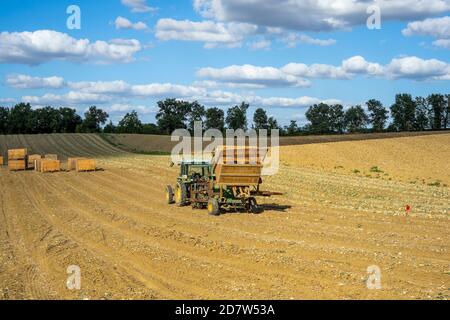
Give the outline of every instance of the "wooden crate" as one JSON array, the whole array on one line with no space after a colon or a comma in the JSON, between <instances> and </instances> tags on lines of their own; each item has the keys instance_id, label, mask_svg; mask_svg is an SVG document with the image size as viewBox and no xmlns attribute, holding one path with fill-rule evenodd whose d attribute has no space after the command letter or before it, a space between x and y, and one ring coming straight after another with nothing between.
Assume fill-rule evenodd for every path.
<instances>
[{"instance_id":1,"label":"wooden crate","mask_svg":"<svg viewBox=\"0 0 450 320\"><path fill-rule=\"evenodd\" d=\"M11 171L26 170L26 160L24 159L22 160L9 160L8 163L8 169Z\"/></svg>"},{"instance_id":2,"label":"wooden crate","mask_svg":"<svg viewBox=\"0 0 450 320\"><path fill-rule=\"evenodd\" d=\"M8 150L8 160L22 160L26 159L27 153L27 149L25 148L21 149L12 149Z\"/></svg>"},{"instance_id":3,"label":"wooden crate","mask_svg":"<svg viewBox=\"0 0 450 320\"><path fill-rule=\"evenodd\" d=\"M267 148L262 148L245 146L241 147L233 146L230 147L226 146L218 146L214 152L215 156L214 162L220 164L251 164L256 165L261 164L267 152Z\"/></svg>"},{"instance_id":4,"label":"wooden crate","mask_svg":"<svg viewBox=\"0 0 450 320\"><path fill-rule=\"evenodd\" d=\"M262 165L254 165L222 164L218 164L214 166L214 171L216 178L216 183L220 185L239 186L246 186L257 185L259 182L261 177Z\"/></svg>"},{"instance_id":5,"label":"wooden crate","mask_svg":"<svg viewBox=\"0 0 450 320\"><path fill-rule=\"evenodd\" d=\"M95 171L96 169L96 161L92 159L78 159L76 162L76 170L77 172L90 171Z\"/></svg>"},{"instance_id":6,"label":"wooden crate","mask_svg":"<svg viewBox=\"0 0 450 320\"><path fill-rule=\"evenodd\" d=\"M47 154L43 157L46 159L53 160L58 160L58 155L56 154Z\"/></svg>"},{"instance_id":7,"label":"wooden crate","mask_svg":"<svg viewBox=\"0 0 450 320\"><path fill-rule=\"evenodd\" d=\"M44 173L49 172L59 172L61 168L60 167L60 162L59 160L43 159L35 162L37 163L39 162L38 167L39 165L40 172Z\"/></svg>"},{"instance_id":8,"label":"wooden crate","mask_svg":"<svg viewBox=\"0 0 450 320\"><path fill-rule=\"evenodd\" d=\"M67 167L67 171L76 170L76 164L78 160L82 160L87 158L79 157L75 157L71 158L68 158Z\"/></svg>"},{"instance_id":9,"label":"wooden crate","mask_svg":"<svg viewBox=\"0 0 450 320\"><path fill-rule=\"evenodd\" d=\"M36 160L40 160L42 158L41 155L35 154L33 155L29 155L28 158L28 169L34 169L35 167L35 162Z\"/></svg>"}]
</instances>

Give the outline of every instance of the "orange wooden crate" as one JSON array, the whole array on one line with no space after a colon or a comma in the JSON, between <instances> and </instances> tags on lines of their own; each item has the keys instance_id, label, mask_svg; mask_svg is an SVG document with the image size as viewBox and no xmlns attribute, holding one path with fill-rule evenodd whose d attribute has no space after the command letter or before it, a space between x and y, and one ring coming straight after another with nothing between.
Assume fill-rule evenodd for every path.
<instances>
[{"instance_id":1,"label":"orange wooden crate","mask_svg":"<svg viewBox=\"0 0 450 320\"><path fill-rule=\"evenodd\" d=\"M216 182L221 185L240 186L247 186L256 185L259 183L261 176L262 165L253 165L223 164L218 164L214 166L214 171L216 178Z\"/></svg>"},{"instance_id":2,"label":"orange wooden crate","mask_svg":"<svg viewBox=\"0 0 450 320\"><path fill-rule=\"evenodd\" d=\"M27 149L25 148L21 149L12 149L8 150L8 160L22 160L26 158L27 154Z\"/></svg>"},{"instance_id":3,"label":"orange wooden crate","mask_svg":"<svg viewBox=\"0 0 450 320\"><path fill-rule=\"evenodd\" d=\"M68 158L67 166L67 170L69 170L67 171L76 170L76 164L78 160L82 160L87 158L78 157L74 157L72 158Z\"/></svg>"},{"instance_id":4,"label":"orange wooden crate","mask_svg":"<svg viewBox=\"0 0 450 320\"><path fill-rule=\"evenodd\" d=\"M96 161L92 159L78 159L76 162L76 170L77 172L88 171L95 171L96 169Z\"/></svg>"},{"instance_id":5,"label":"orange wooden crate","mask_svg":"<svg viewBox=\"0 0 450 320\"><path fill-rule=\"evenodd\" d=\"M36 160L40 160L42 158L41 155L35 154L33 155L29 155L28 158L28 168L31 169L35 167L35 162Z\"/></svg>"},{"instance_id":6,"label":"orange wooden crate","mask_svg":"<svg viewBox=\"0 0 450 320\"><path fill-rule=\"evenodd\" d=\"M58 160L58 155L56 154L47 154L43 157L46 159L53 160Z\"/></svg>"},{"instance_id":7,"label":"orange wooden crate","mask_svg":"<svg viewBox=\"0 0 450 320\"><path fill-rule=\"evenodd\" d=\"M26 160L24 159L22 160L9 160L8 163L8 169L11 171L26 170Z\"/></svg>"},{"instance_id":8,"label":"orange wooden crate","mask_svg":"<svg viewBox=\"0 0 450 320\"><path fill-rule=\"evenodd\" d=\"M265 156L267 152L267 148L262 148L245 146L241 147L233 146L229 147L225 146L218 146L215 151L215 159L217 163L222 164L252 164L257 165L261 163Z\"/></svg>"},{"instance_id":9,"label":"orange wooden crate","mask_svg":"<svg viewBox=\"0 0 450 320\"><path fill-rule=\"evenodd\" d=\"M60 162L59 160L43 159L41 160L40 161L40 172L44 173L49 172L56 172L60 171Z\"/></svg>"}]
</instances>

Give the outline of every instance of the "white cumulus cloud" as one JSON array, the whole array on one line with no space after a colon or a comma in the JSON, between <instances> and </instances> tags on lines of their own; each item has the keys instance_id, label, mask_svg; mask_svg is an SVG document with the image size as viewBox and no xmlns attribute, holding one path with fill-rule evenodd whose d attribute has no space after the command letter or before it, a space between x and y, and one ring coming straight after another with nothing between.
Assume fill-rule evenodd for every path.
<instances>
[{"instance_id":1,"label":"white cumulus cloud","mask_svg":"<svg viewBox=\"0 0 450 320\"><path fill-rule=\"evenodd\" d=\"M401 78L428 79L442 79L446 77L450 76L450 64L436 59L423 60L423 59L413 56L409 57L405 57L393 59L387 67L387 71L389 76L396 78Z\"/></svg>"},{"instance_id":2,"label":"white cumulus cloud","mask_svg":"<svg viewBox=\"0 0 450 320\"><path fill-rule=\"evenodd\" d=\"M444 13L450 10L450 1L446 0L325 0L318 1L299 0L194 0L194 9L206 18L224 22L237 22L254 24L263 27L280 28L288 30L307 31L325 31L348 28L357 25L364 25L369 15L365 12L369 6L375 5L379 7L382 13L383 21L400 20L410 20L423 18Z\"/></svg>"},{"instance_id":3,"label":"white cumulus cloud","mask_svg":"<svg viewBox=\"0 0 450 320\"><path fill-rule=\"evenodd\" d=\"M94 104L102 104L110 102L114 99L110 96L90 93L71 91L65 94L56 94L48 93L41 96L23 96L21 101L28 103L39 105L50 105L55 106L59 105L64 106L83 105Z\"/></svg>"},{"instance_id":4,"label":"white cumulus cloud","mask_svg":"<svg viewBox=\"0 0 450 320\"><path fill-rule=\"evenodd\" d=\"M450 38L450 16L446 16L439 18L430 18L420 21L416 21L408 23L407 27L402 30L403 35L408 36L413 36L422 35L431 36L435 38Z\"/></svg>"},{"instance_id":5,"label":"white cumulus cloud","mask_svg":"<svg viewBox=\"0 0 450 320\"><path fill-rule=\"evenodd\" d=\"M268 40L264 39L262 40L256 41L250 44L250 48L253 50L266 50L270 49L272 42Z\"/></svg>"},{"instance_id":6,"label":"white cumulus cloud","mask_svg":"<svg viewBox=\"0 0 450 320\"><path fill-rule=\"evenodd\" d=\"M196 85L189 86L169 83L153 83L138 85L133 85L121 80L116 81L80 82L64 82L70 91L66 93L57 94L51 93L47 93L41 96L33 96L29 95L21 97L21 101L30 103L36 106L43 106L47 105L58 106L70 106L80 109L84 106L93 105L102 105L105 110L112 113L122 113L134 110L144 114L156 112L154 108L139 104L130 103L130 100L138 99L142 100L154 98L159 99L170 97L192 101L196 100L203 104L210 106L222 105L224 106L236 104L245 101L257 106L272 107L305 107L315 103L323 102L330 103L341 103L336 99L321 99L313 97L305 96L295 98L283 97L264 97L250 93L241 93L219 90L215 89L215 86L211 85L211 87Z\"/></svg>"},{"instance_id":7,"label":"white cumulus cloud","mask_svg":"<svg viewBox=\"0 0 450 320\"><path fill-rule=\"evenodd\" d=\"M156 35L158 39L166 41L170 40L193 41L203 42L207 44L206 48L211 48L219 44L234 47L238 46L245 38L246 36L256 33L257 27L253 25L242 23L217 23L213 21L208 21L196 22L187 20L161 19L157 22L156 29Z\"/></svg>"},{"instance_id":8,"label":"white cumulus cloud","mask_svg":"<svg viewBox=\"0 0 450 320\"><path fill-rule=\"evenodd\" d=\"M433 42L433 44L434 46L438 47L447 48L445 49L450 49L450 39L439 39Z\"/></svg>"},{"instance_id":9,"label":"white cumulus cloud","mask_svg":"<svg viewBox=\"0 0 450 320\"><path fill-rule=\"evenodd\" d=\"M296 47L299 42L301 43L313 45L324 46L330 46L335 44L338 42L334 39L322 39L314 38L304 34L288 33L287 35L282 38L282 41L286 43L288 47L292 48Z\"/></svg>"},{"instance_id":10,"label":"white cumulus cloud","mask_svg":"<svg viewBox=\"0 0 450 320\"><path fill-rule=\"evenodd\" d=\"M450 16L444 16L446 17L434 18L430 18L420 21L416 21L408 23L407 27L402 30L403 35L408 36L430 36L437 39L433 43L434 46L443 48L450 49Z\"/></svg>"},{"instance_id":11,"label":"white cumulus cloud","mask_svg":"<svg viewBox=\"0 0 450 320\"><path fill-rule=\"evenodd\" d=\"M134 110L140 113L141 114L145 114L156 113L157 111L156 107L152 107L141 105L135 105L123 103L121 104L113 104L105 108L105 110L109 113L122 113L129 112Z\"/></svg>"},{"instance_id":12,"label":"white cumulus cloud","mask_svg":"<svg viewBox=\"0 0 450 320\"><path fill-rule=\"evenodd\" d=\"M19 89L31 89L52 88L57 89L65 86L64 78L55 76L49 77L32 77L28 75L18 74L11 74L6 77L6 82L8 86Z\"/></svg>"},{"instance_id":13,"label":"white cumulus cloud","mask_svg":"<svg viewBox=\"0 0 450 320\"><path fill-rule=\"evenodd\" d=\"M390 63L386 65L368 61L361 56L354 56L342 61L341 65L315 64L308 65L303 63L290 63L280 68L272 67L265 67L250 65L234 65L222 68L202 68L197 72L197 76L204 79L228 84L233 83L237 85L241 84L250 85L258 85L264 87L277 87L281 86L292 87L302 87L311 85L308 79L352 79L359 74L367 77L388 78L386 79L406 78L417 80L446 80L450 75L450 64L436 59L423 59L413 56L392 59Z\"/></svg>"},{"instance_id":14,"label":"white cumulus cloud","mask_svg":"<svg viewBox=\"0 0 450 320\"><path fill-rule=\"evenodd\" d=\"M132 12L139 13L153 12L157 10L157 8L149 6L146 1L147 0L121 0L122 4L130 8Z\"/></svg>"},{"instance_id":15,"label":"white cumulus cloud","mask_svg":"<svg viewBox=\"0 0 450 320\"><path fill-rule=\"evenodd\" d=\"M0 32L0 63L17 63L33 65L39 64L56 59L81 62L91 61L99 63L127 63L134 59L133 55L142 49L139 41L134 39L115 39L108 42L104 41L99 41L91 42L87 39L75 39L67 34L51 30L40 30L32 32Z\"/></svg>"},{"instance_id":16,"label":"white cumulus cloud","mask_svg":"<svg viewBox=\"0 0 450 320\"><path fill-rule=\"evenodd\" d=\"M145 23L140 21L135 23L133 23L129 20L123 17L119 16L120 17L117 17L115 21L115 25L116 29L127 29L142 30L146 30L149 28L148 27Z\"/></svg>"},{"instance_id":17,"label":"white cumulus cloud","mask_svg":"<svg viewBox=\"0 0 450 320\"><path fill-rule=\"evenodd\" d=\"M282 86L305 87L310 85L309 81L306 80L292 74L288 74L277 68L271 67L261 67L245 64L247 65L234 65L220 69L212 68L202 68L197 72L197 76L207 79L230 83L253 84L270 87L275 86Z\"/></svg>"}]
</instances>

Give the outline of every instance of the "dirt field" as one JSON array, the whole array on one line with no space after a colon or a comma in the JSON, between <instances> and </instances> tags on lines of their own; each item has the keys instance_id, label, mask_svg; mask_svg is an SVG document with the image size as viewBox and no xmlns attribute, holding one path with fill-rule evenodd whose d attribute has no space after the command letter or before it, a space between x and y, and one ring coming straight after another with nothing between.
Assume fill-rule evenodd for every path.
<instances>
[{"instance_id":1,"label":"dirt field","mask_svg":"<svg viewBox=\"0 0 450 320\"><path fill-rule=\"evenodd\" d=\"M50 152L73 156L79 155L96 157L104 171L85 173L64 172L52 174L0 171L0 298L5 299L185 299L373 299L450 299L450 220L450 188L442 185L448 181L449 135L444 135L386 140L285 147L281 151L282 166L278 175L265 180L264 189L285 192L285 195L260 201L266 209L263 214L229 213L214 218L203 211L168 206L164 200L164 186L176 180L177 168L168 167L169 157L126 154L97 137L88 135L80 137L67 135L62 137L51 136L33 137L28 136L0 137L2 151L14 143L25 144L35 152ZM70 291L66 287L68 265L78 265L81 269L81 290ZM367 269L371 264L381 268L381 290L369 290L366 285ZM407 203L413 208L409 217L405 216L404 208ZM438 178L443 182L439 186L427 185ZM378 166L380 172L369 172L372 166ZM436 152L429 156L424 156L423 148L427 151ZM419 183L411 183L411 177L418 177ZM312 157L318 161L311 164Z\"/></svg>"},{"instance_id":2,"label":"dirt field","mask_svg":"<svg viewBox=\"0 0 450 320\"><path fill-rule=\"evenodd\" d=\"M377 140L370 140L354 142L345 142L327 143L284 147L280 157L283 164L302 168L306 167L315 169L387 180L393 180L416 184L437 184L445 186L450 185L450 133L440 135L396 138Z\"/></svg>"},{"instance_id":3,"label":"dirt field","mask_svg":"<svg viewBox=\"0 0 450 320\"><path fill-rule=\"evenodd\" d=\"M372 140L405 137L424 136L442 134L449 134L449 131L438 131L430 132L401 132L354 134L332 135L316 135L304 136L280 137L280 145L285 146L311 144L334 142L349 141ZM128 134L105 134L104 137L106 139L112 144L120 148L131 152L146 153L165 152L170 153L172 149L177 143L171 141L170 136L152 135Z\"/></svg>"}]
</instances>

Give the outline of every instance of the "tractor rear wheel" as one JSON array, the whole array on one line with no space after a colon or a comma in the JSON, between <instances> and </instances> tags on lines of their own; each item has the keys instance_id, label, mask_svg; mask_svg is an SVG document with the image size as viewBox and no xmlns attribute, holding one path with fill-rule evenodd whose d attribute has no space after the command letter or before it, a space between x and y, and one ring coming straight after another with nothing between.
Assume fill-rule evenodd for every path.
<instances>
[{"instance_id":1,"label":"tractor rear wheel","mask_svg":"<svg viewBox=\"0 0 450 320\"><path fill-rule=\"evenodd\" d=\"M209 199L207 207L208 213L209 215L213 215L216 216L220 215L220 207L218 202L217 199L213 198Z\"/></svg>"},{"instance_id":2,"label":"tractor rear wheel","mask_svg":"<svg viewBox=\"0 0 450 320\"><path fill-rule=\"evenodd\" d=\"M166 190L166 200L168 204L170 204L174 203L174 195L172 187L169 185L167 185Z\"/></svg>"},{"instance_id":3,"label":"tractor rear wheel","mask_svg":"<svg viewBox=\"0 0 450 320\"><path fill-rule=\"evenodd\" d=\"M249 212L254 213L254 214L261 213L261 208L257 203L256 199L254 197L250 197L252 198L249 198Z\"/></svg>"},{"instance_id":4,"label":"tractor rear wheel","mask_svg":"<svg viewBox=\"0 0 450 320\"><path fill-rule=\"evenodd\" d=\"M181 183L177 183L177 185L175 191L175 203L180 207L185 205L186 203L186 198L187 192L186 187L185 185Z\"/></svg>"}]
</instances>

